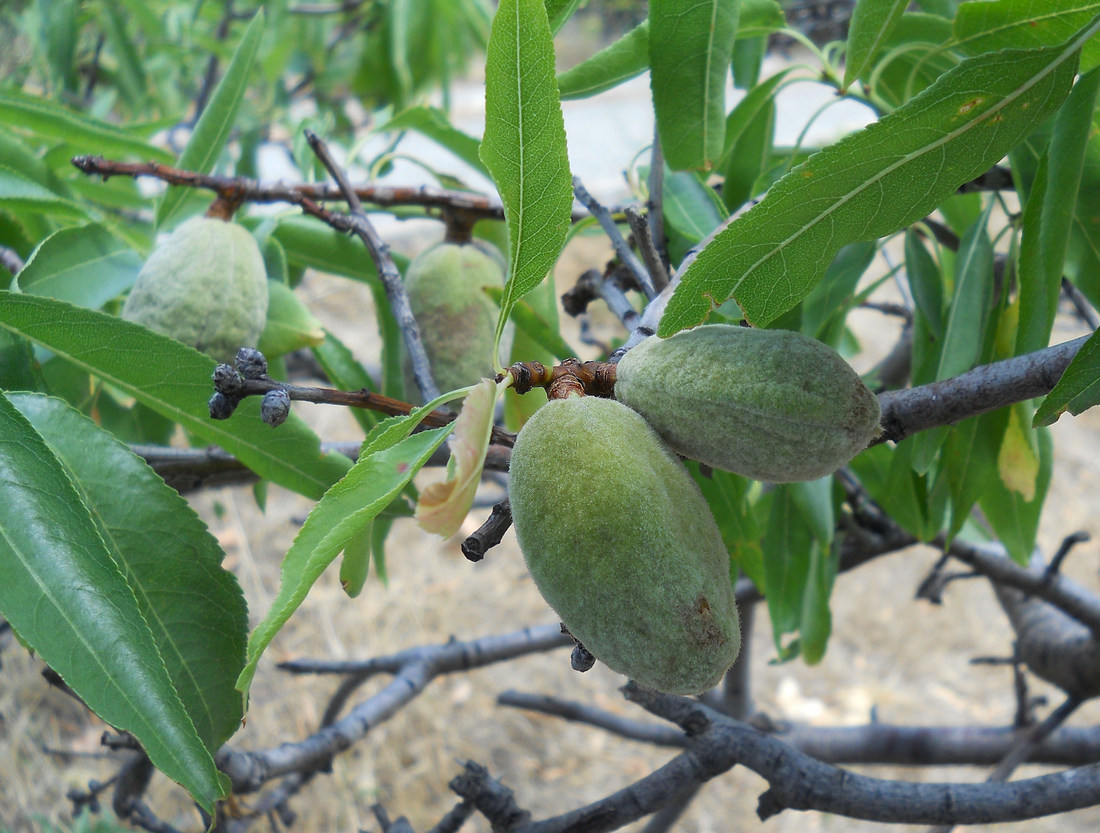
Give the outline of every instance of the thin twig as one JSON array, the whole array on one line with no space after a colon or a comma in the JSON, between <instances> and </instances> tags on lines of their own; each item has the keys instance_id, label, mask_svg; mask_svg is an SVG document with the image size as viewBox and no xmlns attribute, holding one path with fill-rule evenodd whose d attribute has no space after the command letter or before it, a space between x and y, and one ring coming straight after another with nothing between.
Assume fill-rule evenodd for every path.
<instances>
[{"instance_id":1,"label":"thin twig","mask_svg":"<svg viewBox=\"0 0 1100 833\"><path fill-rule=\"evenodd\" d=\"M642 216L634 206L625 206L624 214L633 234L643 261L655 288L659 292L667 286L669 281L669 274L660 254L654 245L648 219Z\"/></svg>"},{"instance_id":2,"label":"thin twig","mask_svg":"<svg viewBox=\"0 0 1100 833\"><path fill-rule=\"evenodd\" d=\"M648 198L646 204L651 240L666 267L670 266L665 237L663 213L664 158L661 149L658 132L655 125L650 158L650 164L648 180Z\"/></svg>"},{"instance_id":3,"label":"thin twig","mask_svg":"<svg viewBox=\"0 0 1100 833\"><path fill-rule=\"evenodd\" d=\"M463 541L461 548L463 555L469 560L474 562L481 561L488 550L499 543L511 525L512 519L509 500L507 498L495 504L489 517L478 529Z\"/></svg>"},{"instance_id":4,"label":"thin twig","mask_svg":"<svg viewBox=\"0 0 1100 833\"><path fill-rule=\"evenodd\" d=\"M573 176L573 190L576 197L594 216L610 240L619 259L629 270L646 298L651 300L657 293L652 279L636 255L630 248L607 209L601 204L587 191L579 177Z\"/></svg>"},{"instance_id":5,"label":"thin twig","mask_svg":"<svg viewBox=\"0 0 1100 833\"><path fill-rule=\"evenodd\" d=\"M1061 287L1062 291L1072 303L1078 315L1093 332L1100 327L1100 317L1083 293L1067 278L1063 277Z\"/></svg>"},{"instance_id":6,"label":"thin twig","mask_svg":"<svg viewBox=\"0 0 1100 833\"><path fill-rule=\"evenodd\" d=\"M427 402L439 397L439 391L432 377L429 360L421 339L419 326L413 314L401 275L390 253L389 246L379 236L363 210L361 202L341 166L333 158L326 144L312 130L305 130L305 136L311 148L337 183L348 204L353 232L362 240L375 264L393 313L402 332L404 343L415 379L423 401Z\"/></svg>"}]
</instances>

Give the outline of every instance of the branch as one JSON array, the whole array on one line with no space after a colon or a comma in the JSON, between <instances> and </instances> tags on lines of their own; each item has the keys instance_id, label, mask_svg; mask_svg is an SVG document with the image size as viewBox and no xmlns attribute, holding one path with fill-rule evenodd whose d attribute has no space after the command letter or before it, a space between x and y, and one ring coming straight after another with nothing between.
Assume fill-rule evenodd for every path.
<instances>
[{"instance_id":1,"label":"branch","mask_svg":"<svg viewBox=\"0 0 1100 833\"><path fill-rule=\"evenodd\" d=\"M917 432L938 426L952 425L965 419L1049 393L1089 336L1083 337L1021 356L978 367L954 378L900 391L888 391L881 394L883 436L875 442L890 440L897 442Z\"/></svg>"},{"instance_id":2,"label":"branch","mask_svg":"<svg viewBox=\"0 0 1100 833\"><path fill-rule=\"evenodd\" d=\"M655 289L659 292L667 286L669 281L669 275L659 251L655 247L651 234L651 229L647 218L642 216L634 206L625 206L624 214L631 229L646 268L652 280Z\"/></svg>"},{"instance_id":3,"label":"branch","mask_svg":"<svg viewBox=\"0 0 1100 833\"><path fill-rule=\"evenodd\" d=\"M254 792L271 779L294 773L308 773L328 765L334 755L347 749L418 696L436 676L476 668L530 654L574 644L555 624L476 640L415 648L392 655L360 662L330 663L305 660L280 664L282 669L297 673L348 674L358 675L360 683L379 673L391 673L396 676L383 690L354 707L346 716L297 743L286 743L268 750L245 752L224 745L215 756L218 767L231 778L234 793Z\"/></svg>"},{"instance_id":4,"label":"branch","mask_svg":"<svg viewBox=\"0 0 1100 833\"><path fill-rule=\"evenodd\" d=\"M647 299L653 299L657 293L653 280L621 234L617 225L606 208L601 204L587 191L579 177L574 176L572 182L575 196L591 212L609 238L619 259L629 271Z\"/></svg>"}]
</instances>

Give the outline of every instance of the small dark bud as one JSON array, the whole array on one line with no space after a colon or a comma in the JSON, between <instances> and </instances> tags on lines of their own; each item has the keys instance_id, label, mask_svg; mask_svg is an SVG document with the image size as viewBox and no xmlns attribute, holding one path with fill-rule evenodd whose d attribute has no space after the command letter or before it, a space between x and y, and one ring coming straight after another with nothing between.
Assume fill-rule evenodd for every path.
<instances>
[{"instance_id":1,"label":"small dark bud","mask_svg":"<svg viewBox=\"0 0 1100 833\"><path fill-rule=\"evenodd\" d=\"M236 369L230 365L226 364L218 364L212 375L212 379L216 390L224 394L232 396L240 393L244 384L242 377Z\"/></svg>"},{"instance_id":2,"label":"small dark bud","mask_svg":"<svg viewBox=\"0 0 1100 833\"><path fill-rule=\"evenodd\" d=\"M267 360L259 350L249 347L242 347L238 352L235 360L236 368L245 379L261 379L267 376L268 369Z\"/></svg>"},{"instance_id":3,"label":"small dark bud","mask_svg":"<svg viewBox=\"0 0 1100 833\"><path fill-rule=\"evenodd\" d=\"M261 417L264 422L274 427L280 425L287 420L290 410L290 398L288 393L281 389L268 391L264 396L261 405Z\"/></svg>"},{"instance_id":4,"label":"small dark bud","mask_svg":"<svg viewBox=\"0 0 1100 833\"><path fill-rule=\"evenodd\" d=\"M219 391L213 394L208 402L209 414L212 419L221 420L228 419L234 411L239 401L229 397Z\"/></svg>"},{"instance_id":5,"label":"small dark bud","mask_svg":"<svg viewBox=\"0 0 1100 833\"><path fill-rule=\"evenodd\" d=\"M573 670L583 673L589 670L594 666L596 659L581 643L575 645L571 654L571 663Z\"/></svg>"}]
</instances>

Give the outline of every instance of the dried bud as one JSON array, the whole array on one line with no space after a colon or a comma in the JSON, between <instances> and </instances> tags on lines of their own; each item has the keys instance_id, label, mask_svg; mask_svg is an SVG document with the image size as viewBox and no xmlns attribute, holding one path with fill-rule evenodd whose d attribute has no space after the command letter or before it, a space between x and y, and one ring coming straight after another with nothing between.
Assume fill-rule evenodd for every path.
<instances>
[{"instance_id":1,"label":"dried bud","mask_svg":"<svg viewBox=\"0 0 1100 833\"><path fill-rule=\"evenodd\" d=\"M213 419L220 420L228 419L233 413L239 401L227 396L220 391L214 393L209 400L208 405L210 417Z\"/></svg>"},{"instance_id":2,"label":"dried bud","mask_svg":"<svg viewBox=\"0 0 1100 833\"><path fill-rule=\"evenodd\" d=\"M259 350L251 347L240 347L235 360L236 368L245 379L261 379L267 376L268 369L267 360Z\"/></svg>"},{"instance_id":3,"label":"dried bud","mask_svg":"<svg viewBox=\"0 0 1100 833\"><path fill-rule=\"evenodd\" d=\"M243 387L243 379L235 368L227 364L218 364L212 375L212 379L216 390L224 394L231 396L239 394Z\"/></svg>"},{"instance_id":4,"label":"dried bud","mask_svg":"<svg viewBox=\"0 0 1100 833\"><path fill-rule=\"evenodd\" d=\"M261 417L264 422L274 427L282 424L288 418L290 410L290 396L285 390L277 389L268 392L264 395L261 405Z\"/></svg>"}]
</instances>

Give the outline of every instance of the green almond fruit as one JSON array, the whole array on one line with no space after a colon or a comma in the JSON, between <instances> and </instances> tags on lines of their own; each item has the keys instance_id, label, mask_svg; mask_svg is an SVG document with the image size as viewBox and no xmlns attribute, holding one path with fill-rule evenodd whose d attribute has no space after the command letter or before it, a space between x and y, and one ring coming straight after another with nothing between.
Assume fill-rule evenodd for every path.
<instances>
[{"instance_id":1,"label":"green almond fruit","mask_svg":"<svg viewBox=\"0 0 1100 833\"><path fill-rule=\"evenodd\" d=\"M269 303L267 277L263 259L255 239L243 226L216 218L194 217L184 222L157 246L143 266L123 308L122 317L185 343L221 362L231 362L241 346L256 346L264 327Z\"/></svg>"},{"instance_id":2,"label":"green almond fruit","mask_svg":"<svg viewBox=\"0 0 1100 833\"><path fill-rule=\"evenodd\" d=\"M519 433L511 457L509 495L516 533L529 570L541 593L576 639L601 662L645 686L668 693L696 694L714 687L736 660L740 646L740 628L730 572L730 559L710 509L688 471L639 415L614 400L574 396L549 402L536 411Z\"/></svg>"},{"instance_id":3,"label":"green almond fruit","mask_svg":"<svg viewBox=\"0 0 1100 833\"><path fill-rule=\"evenodd\" d=\"M485 291L486 287L502 288L504 284L504 268L498 255L473 242L464 244L442 242L424 251L410 263L405 278L406 291L437 386L444 392L468 386L494 375L493 346L499 307ZM407 398L419 400L409 363L405 360L405 379Z\"/></svg>"},{"instance_id":4,"label":"green almond fruit","mask_svg":"<svg viewBox=\"0 0 1100 833\"><path fill-rule=\"evenodd\" d=\"M682 331L666 339L649 338L628 352L618 364L615 398L641 414L669 446L685 457L762 481L785 482L813 480L830 474L866 448L879 431L880 403L855 372L833 349L807 336L787 330L766 330L726 325L713 325Z\"/></svg>"}]
</instances>

